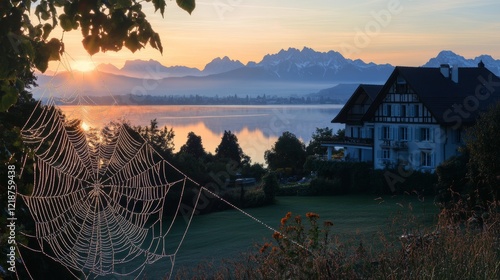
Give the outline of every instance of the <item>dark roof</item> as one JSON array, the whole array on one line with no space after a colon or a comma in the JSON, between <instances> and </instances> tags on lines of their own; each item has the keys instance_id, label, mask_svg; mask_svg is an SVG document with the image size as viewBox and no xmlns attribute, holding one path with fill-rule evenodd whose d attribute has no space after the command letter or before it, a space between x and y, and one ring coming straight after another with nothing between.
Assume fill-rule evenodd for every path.
<instances>
[{"instance_id":1,"label":"dark roof","mask_svg":"<svg viewBox=\"0 0 500 280\"><path fill-rule=\"evenodd\" d=\"M373 102L380 91L384 85L378 85L360 84L340 111L337 115L331 122L334 123L360 122L364 115L360 115L356 117L352 118L353 116L349 113L351 109L356 103L360 96L366 95L370 103L374 103Z\"/></svg>"},{"instance_id":2,"label":"dark roof","mask_svg":"<svg viewBox=\"0 0 500 280\"><path fill-rule=\"evenodd\" d=\"M367 121L372 118L375 112L384 99L388 91L399 75L403 77L418 96L422 102L440 124L445 125L457 124L457 117L459 117L461 123L473 123L480 112L487 110L490 105L500 101L500 78L496 76L486 68L458 68L458 84L441 74L440 68L410 67L403 67L397 66L364 116L362 121ZM459 108L461 106L465 113L461 113L455 112L455 107Z\"/></svg>"}]
</instances>

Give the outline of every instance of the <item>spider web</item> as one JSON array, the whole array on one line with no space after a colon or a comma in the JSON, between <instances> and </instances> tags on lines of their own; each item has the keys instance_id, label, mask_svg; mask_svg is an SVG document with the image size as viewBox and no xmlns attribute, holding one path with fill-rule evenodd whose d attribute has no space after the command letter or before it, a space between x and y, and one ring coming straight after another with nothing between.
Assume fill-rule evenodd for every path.
<instances>
[{"instance_id":1,"label":"spider web","mask_svg":"<svg viewBox=\"0 0 500 280\"><path fill-rule=\"evenodd\" d=\"M183 217L189 222L183 222L184 228L179 235L179 225L176 221L188 185L195 186L198 193L192 209L196 208L202 188L164 159L126 124L117 124L97 132L87 132L80 128L80 121L67 119L53 106L45 106L34 111L37 116L23 128L22 135L25 142L33 147L35 162L35 182L32 194L23 198L35 222L36 237L41 252L73 270L80 271L88 278L111 274L140 276L146 265L163 258L170 258L172 270L175 258L190 225L194 211ZM177 205L173 215L165 215L167 205Z\"/></svg>"},{"instance_id":2,"label":"spider web","mask_svg":"<svg viewBox=\"0 0 500 280\"><path fill-rule=\"evenodd\" d=\"M82 123L92 124L101 123L106 118L109 108L96 114L88 106L98 105L88 96L82 96L81 90L64 84L57 85L50 81L46 86L41 98L48 92L47 105L36 108L21 132L24 142L31 146L34 159L34 185L31 195L20 195L26 204L35 223L35 236L39 249L21 245L28 249L40 252L65 266L78 279L74 271L81 272L86 279L110 275L139 277L148 265L162 259L170 260L170 277L173 272L176 256L185 238L197 208L202 192L225 203L257 223L273 232L280 232L205 187L198 184L167 161L123 121L113 123L100 131L86 131L81 128ZM59 92L58 102L74 106L72 112L65 110L66 117L58 110L53 94ZM106 81L98 80L99 87L106 88ZM113 105L118 104L111 94ZM294 240L289 240L301 248Z\"/></svg>"}]
</instances>

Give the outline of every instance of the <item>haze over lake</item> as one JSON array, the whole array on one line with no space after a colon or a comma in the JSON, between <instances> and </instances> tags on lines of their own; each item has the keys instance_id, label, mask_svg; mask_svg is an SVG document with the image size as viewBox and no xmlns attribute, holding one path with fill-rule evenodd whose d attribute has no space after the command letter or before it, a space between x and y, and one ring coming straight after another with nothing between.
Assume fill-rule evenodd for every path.
<instances>
[{"instance_id":1,"label":"haze over lake","mask_svg":"<svg viewBox=\"0 0 500 280\"><path fill-rule=\"evenodd\" d=\"M312 135L317 127L330 127L335 132L344 126L340 124L332 124L331 121L344 105L327 104L329 105L266 105L258 106L222 105L213 106L205 105L163 106L61 106L62 111L70 118L82 119L86 124L92 127L101 127L109 122L124 119L128 121L133 125L148 125L152 119L157 119L160 127L166 126L173 129L175 133L175 153L186 142L187 134L192 131L201 137L206 151L214 153L221 140L224 130L230 130L238 136L238 141L244 153L250 156L253 162L264 163L264 152L271 148L281 134L286 131L292 132L306 144L310 141Z\"/></svg>"}]
</instances>

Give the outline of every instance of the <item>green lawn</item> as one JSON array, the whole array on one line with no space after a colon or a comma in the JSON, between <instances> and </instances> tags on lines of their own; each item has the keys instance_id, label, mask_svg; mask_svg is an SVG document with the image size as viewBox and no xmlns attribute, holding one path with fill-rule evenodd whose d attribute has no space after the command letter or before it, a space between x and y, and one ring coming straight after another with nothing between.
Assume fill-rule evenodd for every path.
<instances>
[{"instance_id":1,"label":"green lawn","mask_svg":"<svg viewBox=\"0 0 500 280\"><path fill-rule=\"evenodd\" d=\"M407 196L385 196L380 199L376 196L364 195L348 196L316 197L278 197L276 205L246 210L253 217L274 228L279 228L280 219L289 211L296 215L300 215L304 217L306 212L314 212L320 215L321 221L330 220L335 224L330 231L346 241L361 238L368 242L375 241L382 231L388 238L395 239L403 233L403 228L415 231L422 225L431 225L435 218L438 210L431 199L420 200L415 197ZM223 258L233 258L239 256L241 252L252 250L256 251L254 244L261 244L266 240L270 240L273 232L262 224L235 210L231 210L195 217L184 242L176 258L176 268L191 266L204 261L218 261Z\"/></svg>"}]
</instances>

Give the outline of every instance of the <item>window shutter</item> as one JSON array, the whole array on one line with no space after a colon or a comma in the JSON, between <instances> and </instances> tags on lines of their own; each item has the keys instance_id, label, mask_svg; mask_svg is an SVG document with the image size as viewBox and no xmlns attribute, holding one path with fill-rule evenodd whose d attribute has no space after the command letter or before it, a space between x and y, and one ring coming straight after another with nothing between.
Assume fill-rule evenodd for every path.
<instances>
[{"instance_id":1,"label":"window shutter","mask_svg":"<svg viewBox=\"0 0 500 280\"><path fill-rule=\"evenodd\" d=\"M421 132L419 127L415 127L414 130L415 130L414 137L415 141L418 142L422 139L421 138L420 132Z\"/></svg>"},{"instance_id":2,"label":"window shutter","mask_svg":"<svg viewBox=\"0 0 500 280\"><path fill-rule=\"evenodd\" d=\"M430 142L434 142L434 137L435 129L433 128L429 128L429 132Z\"/></svg>"},{"instance_id":3,"label":"window shutter","mask_svg":"<svg viewBox=\"0 0 500 280\"><path fill-rule=\"evenodd\" d=\"M384 104L383 107L383 114L381 115L386 116L387 116L387 104Z\"/></svg>"},{"instance_id":4,"label":"window shutter","mask_svg":"<svg viewBox=\"0 0 500 280\"><path fill-rule=\"evenodd\" d=\"M383 133L382 128L383 127L378 127L377 131L378 135L378 139L381 140L383 139L382 131Z\"/></svg>"},{"instance_id":5,"label":"window shutter","mask_svg":"<svg viewBox=\"0 0 500 280\"><path fill-rule=\"evenodd\" d=\"M411 128L407 128L407 141L412 141L412 130Z\"/></svg>"},{"instance_id":6,"label":"window shutter","mask_svg":"<svg viewBox=\"0 0 500 280\"><path fill-rule=\"evenodd\" d=\"M414 110L414 106L408 106L409 116L411 117L415 117Z\"/></svg>"},{"instance_id":7,"label":"window shutter","mask_svg":"<svg viewBox=\"0 0 500 280\"><path fill-rule=\"evenodd\" d=\"M390 139L392 140L398 140L398 127L394 127L392 128L393 132L393 138Z\"/></svg>"}]
</instances>

